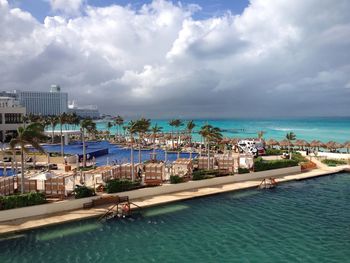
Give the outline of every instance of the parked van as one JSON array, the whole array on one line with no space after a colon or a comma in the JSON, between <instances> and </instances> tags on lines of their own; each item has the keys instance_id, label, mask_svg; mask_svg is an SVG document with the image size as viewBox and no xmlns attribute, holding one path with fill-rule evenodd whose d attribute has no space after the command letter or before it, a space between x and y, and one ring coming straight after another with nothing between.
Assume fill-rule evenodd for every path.
<instances>
[{"instance_id":1,"label":"parked van","mask_svg":"<svg viewBox=\"0 0 350 263\"><path fill-rule=\"evenodd\" d=\"M237 145L240 152L241 153L246 153L254 155L255 157L263 155L267 154L266 153L263 142L259 140L260 141L250 140L240 140Z\"/></svg>"}]
</instances>

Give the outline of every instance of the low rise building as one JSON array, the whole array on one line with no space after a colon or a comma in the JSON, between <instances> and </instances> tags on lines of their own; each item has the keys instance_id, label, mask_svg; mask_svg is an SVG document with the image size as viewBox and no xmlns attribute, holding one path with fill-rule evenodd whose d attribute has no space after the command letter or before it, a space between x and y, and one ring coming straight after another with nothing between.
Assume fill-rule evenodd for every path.
<instances>
[{"instance_id":1,"label":"low rise building","mask_svg":"<svg viewBox=\"0 0 350 263\"><path fill-rule=\"evenodd\" d=\"M1 142L5 142L9 141L12 137L16 135L18 126L23 125L22 118L26 113L25 107L21 106L19 101L12 97L0 97L0 138Z\"/></svg>"},{"instance_id":2,"label":"low rise building","mask_svg":"<svg viewBox=\"0 0 350 263\"><path fill-rule=\"evenodd\" d=\"M73 100L72 104L68 105L68 113L75 113L78 117L85 118L89 118L96 119L100 118L100 114L98 109L97 106L93 105L83 106L78 106Z\"/></svg>"}]
</instances>

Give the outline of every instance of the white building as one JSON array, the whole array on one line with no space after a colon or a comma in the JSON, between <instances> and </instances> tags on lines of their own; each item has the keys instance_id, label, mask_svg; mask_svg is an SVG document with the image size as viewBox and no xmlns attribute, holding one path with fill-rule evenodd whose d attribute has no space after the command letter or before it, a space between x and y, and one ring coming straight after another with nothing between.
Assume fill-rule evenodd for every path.
<instances>
[{"instance_id":1,"label":"white building","mask_svg":"<svg viewBox=\"0 0 350 263\"><path fill-rule=\"evenodd\" d=\"M64 112L68 112L68 93L61 92L60 87L56 85L52 85L50 92L21 91L15 91L14 93L19 101L21 105L25 107L28 114L32 114L45 116L50 115L59 115Z\"/></svg>"},{"instance_id":2,"label":"white building","mask_svg":"<svg viewBox=\"0 0 350 263\"><path fill-rule=\"evenodd\" d=\"M100 118L100 114L98 109L97 106L93 105L83 106L78 106L73 100L72 104L68 105L68 112L70 113L74 113L78 116L82 118L89 118L96 119Z\"/></svg>"},{"instance_id":3,"label":"white building","mask_svg":"<svg viewBox=\"0 0 350 263\"><path fill-rule=\"evenodd\" d=\"M17 132L17 128L22 125L22 116L26 114L26 109L20 105L19 101L12 97L0 97L0 138L1 142L5 142L7 136L11 137Z\"/></svg>"}]
</instances>

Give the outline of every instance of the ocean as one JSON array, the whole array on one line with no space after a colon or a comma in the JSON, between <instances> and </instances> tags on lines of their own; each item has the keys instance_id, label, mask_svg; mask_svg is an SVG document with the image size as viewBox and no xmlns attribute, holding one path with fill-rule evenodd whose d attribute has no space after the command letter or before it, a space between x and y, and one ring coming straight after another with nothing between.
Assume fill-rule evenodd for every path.
<instances>
[{"instance_id":1,"label":"ocean","mask_svg":"<svg viewBox=\"0 0 350 263\"><path fill-rule=\"evenodd\" d=\"M350 117L338 117L328 118L315 118L283 119L230 119L204 120L194 120L196 125L193 136L195 140L199 141L200 137L198 133L200 127L208 123L223 130L224 137L235 138L246 138L257 137L257 133L260 131L264 131L264 138L268 139L273 138L277 140L281 140L285 138L287 132L294 132L297 139L303 139L308 141L319 140L323 142L334 141L341 143L350 140ZM152 120L152 125L157 124L163 128L163 132L170 132L172 127L168 125L169 120ZM97 125L98 130L106 130L107 122L98 122ZM117 131L117 127L113 127L110 132L113 134ZM185 129L185 126L178 129ZM186 120L183 121L186 125Z\"/></svg>"}]
</instances>

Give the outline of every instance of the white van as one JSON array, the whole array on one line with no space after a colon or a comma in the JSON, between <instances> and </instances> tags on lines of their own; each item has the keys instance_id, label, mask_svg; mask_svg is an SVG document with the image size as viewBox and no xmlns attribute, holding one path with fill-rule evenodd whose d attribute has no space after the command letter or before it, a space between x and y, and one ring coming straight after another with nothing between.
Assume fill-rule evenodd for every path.
<instances>
[{"instance_id":1,"label":"white van","mask_svg":"<svg viewBox=\"0 0 350 263\"><path fill-rule=\"evenodd\" d=\"M254 155L256 157L260 155L264 155L265 154L265 150L263 142L259 140L260 141L248 140L240 140L237 145L241 153L246 153Z\"/></svg>"}]
</instances>

